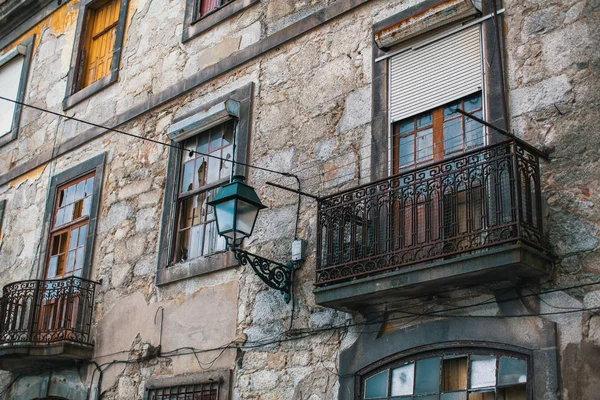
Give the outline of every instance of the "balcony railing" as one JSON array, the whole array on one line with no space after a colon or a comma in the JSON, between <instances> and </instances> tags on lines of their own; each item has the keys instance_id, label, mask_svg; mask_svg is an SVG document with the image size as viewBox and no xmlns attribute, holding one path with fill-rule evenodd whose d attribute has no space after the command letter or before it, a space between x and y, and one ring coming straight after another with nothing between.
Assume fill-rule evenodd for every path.
<instances>
[{"instance_id":1,"label":"balcony railing","mask_svg":"<svg viewBox=\"0 0 600 400\"><path fill-rule=\"evenodd\" d=\"M541 199L538 151L522 142L513 139L474 150L464 154L323 198L318 205L318 231L316 285L323 286L435 260L447 259L491 247L520 242L541 250L546 247L542 223Z\"/></svg>"},{"instance_id":2,"label":"balcony railing","mask_svg":"<svg viewBox=\"0 0 600 400\"><path fill-rule=\"evenodd\" d=\"M16 282L5 286L0 301L0 346L11 345L44 345L67 341L87 345L92 345L92 340L90 336L96 282L76 277L69 277L58 280L33 280Z\"/></svg>"}]
</instances>

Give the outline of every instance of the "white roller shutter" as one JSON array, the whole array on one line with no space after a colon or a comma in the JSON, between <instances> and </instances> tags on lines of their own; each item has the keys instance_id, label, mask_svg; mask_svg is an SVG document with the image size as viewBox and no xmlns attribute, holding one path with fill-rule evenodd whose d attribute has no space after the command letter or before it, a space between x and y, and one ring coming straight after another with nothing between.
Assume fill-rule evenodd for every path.
<instances>
[{"instance_id":1,"label":"white roller shutter","mask_svg":"<svg viewBox=\"0 0 600 400\"><path fill-rule=\"evenodd\" d=\"M390 58L390 114L392 123L445 104L481 90L482 85L480 31L479 25L475 25L450 36L416 49L411 49Z\"/></svg>"}]
</instances>

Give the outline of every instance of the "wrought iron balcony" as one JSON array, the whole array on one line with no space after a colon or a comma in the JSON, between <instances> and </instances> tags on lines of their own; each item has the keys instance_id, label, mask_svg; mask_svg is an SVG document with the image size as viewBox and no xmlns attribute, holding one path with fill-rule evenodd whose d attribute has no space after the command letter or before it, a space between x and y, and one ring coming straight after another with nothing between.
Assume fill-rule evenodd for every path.
<instances>
[{"instance_id":1,"label":"wrought iron balcony","mask_svg":"<svg viewBox=\"0 0 600 400\"><path fill-rule=\"evenodd\" d=\"M484 147L438 162L323 198L318 206L316 297L318 303L341 309L356 309L355 304L368 305L370 292L377 292L382 302L392 290L395 295L424 294L448 286L545 275L548 259L545 255L546 241L543 225L540 183L539 151L515 139ZM382 281L382 275L395 277L392 283ZM371 282L371 286L357 287L357 282Z\"/></svg>"},{"instance_id":2,"label":"wrought iron balcony","mask_svg":"<svg viewBox=\"0 0 600 400\"><path fill-rule=\"evenodd\" d=\"M0 369L12 370L18 368L38 367L42 364L50 365L54 362L90 358L93 348L91 329L96 282L76 277L69 277L57 280L35 280L21 281L9 284L4 287L0 301ZM21 360L17 364L16 359Z\"/></svg>"}]
</instances>

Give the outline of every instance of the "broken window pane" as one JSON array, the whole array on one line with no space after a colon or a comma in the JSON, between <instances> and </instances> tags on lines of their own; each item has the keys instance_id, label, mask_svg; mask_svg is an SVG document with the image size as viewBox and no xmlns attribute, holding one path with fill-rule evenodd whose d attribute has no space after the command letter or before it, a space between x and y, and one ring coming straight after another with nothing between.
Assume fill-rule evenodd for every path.
<instances>
[{"instance_id":1,"label":"broken window pane","mask_svg":"<svg viewBox=\"0 0 600 400\"><path fill-rule=\"evenodd\" d=\"M520 385L518 386L510 387L498 389L498 393L497 400L527 400L526 389L526 385Z\"/></svg>"},{"instance_id":2,"label":"broken window pane","mask_svg":"<svg viewBox=\"0 0 600 400\"><path fill-rule=\"evenodd\" d=\"M495 391L488 391L486 392L477 392L469 393L469 395L468 400L495 400Z\"/></svg>"},{"instance_id":3,"label":"broken window pane","mask_svg":"<svg viewBox=\"0 0 600 400\"><path fill-rule=\"evenodd\" d=\"M446 392L449 391L465 390L467 387L467 356L463 357L447 359L444 359L442 363L442 391Z\"/></svg>"},{"instance_id":4,"label":"broken window pane","mask_svg":"<svg viewBox=\"0 0 600 400\"><path fill-rule=\"evenodd\" d=\"M414 362L409 364L392 370L392 374L391 395L396 396L409 395L413 393L414 375Z\"/></svg>"},{"instance_id":5,"label":"broken window pane","mask_svg":"<svg viewBox=\"0 0 600 400\"><path fill-rule=\"evenodd\" d=\"M471 358L470 388L475 388L495 386L496 382L496 357L492 356L487 356L473 355Z\"/></svg>"},{"instance_id":6,"label":"broken window pane","mask_svg":"<svg viewBox=\"0 0 600 400\"><path fill-rule=\"evenodd\" d=\"M388 370L379 373L369 378L365 382L365 399L372 399L384 397L387 395L388 377Z\"/></svg>"},{"instance_id":7,"label":"broken window pane","mask_svg":"<svg viewBox=\"0 0 600 400\"><path fill-rule=\"evenodd\" d=\"M417 361L416 366L416 375L415 394L435 393L439 392L440 372L440 358L436 357Z\"/></svg>"},{"instance_id":8,"label":"broken window pane","mask_svg":"<svg viewBox=\"0 0 600 400\"><path fill-rule=\"evenodd\" d=\"M499 362L498 385L504 385L521 383L525 383L527 380L527 374L526 365L525 361L504 356L500 356Z\"/></svg>"}]
</instances>

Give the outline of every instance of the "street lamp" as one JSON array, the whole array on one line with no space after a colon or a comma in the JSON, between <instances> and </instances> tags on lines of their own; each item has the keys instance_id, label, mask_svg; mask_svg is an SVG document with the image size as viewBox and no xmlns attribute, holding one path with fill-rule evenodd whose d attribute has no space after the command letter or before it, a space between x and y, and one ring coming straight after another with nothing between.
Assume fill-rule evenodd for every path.
<instances>
[{"instance_id":1,"label":"street lamp","mask_svg":"<svg viewBox=\"0 0 600 400\"><path fill-rule=\"evenodd\" d=\"M234 252L235 258L243 265L249 264L260 278L269 286L281 292L286 302L290 302L294 267L292 260L286 264L279 263L248 252L239 248L244 238L249 237L252 233L259 211L265 207L252 187L244 183L244 177L236 174L231 182L223 187L208 204L214 208L218 234L225 237L229 249Z\"/></svg>"}]
</instances>

